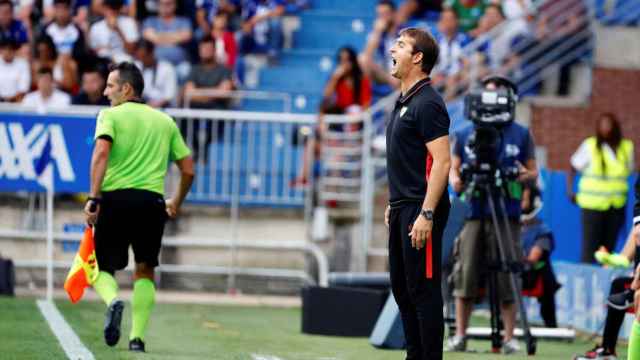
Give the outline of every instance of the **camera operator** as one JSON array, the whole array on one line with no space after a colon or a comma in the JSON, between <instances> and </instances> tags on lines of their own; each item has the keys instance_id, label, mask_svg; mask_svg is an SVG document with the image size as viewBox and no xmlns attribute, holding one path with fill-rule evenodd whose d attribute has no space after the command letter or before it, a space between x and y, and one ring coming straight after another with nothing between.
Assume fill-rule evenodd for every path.
<instances>
[{"instance_id":1,"label":"camera operator","mask_svg":"<svg viewBox=\"0 0 640 360\"><path fill-rule=\"evenodd\" d=\"M496 248L497 238L488 205L475 196L475 191L470 200L471 209L456 243L457 258L453 273L454 291L456 314L456 335L448 339L446 347L448 351L466 351L466 332L474 300L479 299L480 276L487 265L481 259L491 259L495 262L498 257ZM520 232L519 218L521 211L520 203L523 183L536 180L537 170L534 154L534 142L529 130L513 121L517 87L507 79L499 76L491 76L482 80L485 92L503 92L508 94L513 105L509 120L499 125L487 125L496 129L497 144L492 159L497 169L506 170L513 175L507 182L508 195L504 198L507 214L502 214L498 208L499 216L507 216L509 220L510 233L514 238L508 238L508 232L501 226L501 234L505 244L505 254L516 254L520 260L522 252L517 236ZM477 142L480 135L480 125L469 125L456 133L452 158L450 181L455 192L460 193L465 190L466 184L460 172L464 164L471 165L479 158L474 152L472 142ZM497 291L504 328L503 352L507 354L518 351L520 347L513 335L516 318L516 307L513 290L507 273L498 273L497 278Z\"/></svg>"}]
</instances>

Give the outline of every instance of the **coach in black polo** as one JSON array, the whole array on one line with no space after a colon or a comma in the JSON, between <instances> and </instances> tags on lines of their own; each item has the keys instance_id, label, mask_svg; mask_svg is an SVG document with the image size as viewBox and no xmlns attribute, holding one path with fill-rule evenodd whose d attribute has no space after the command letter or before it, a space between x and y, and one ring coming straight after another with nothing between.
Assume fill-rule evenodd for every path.
<instances>
[{"instance_id":1,"label":"coach in black polo","mask_svg":"<svg viewBox=\"0 0 640 360\"><path fill-rule=\"evenodd\" d=\"M441 247L443 231L447 221L450 205L448 196L445 190L450 166L450 153L448 137L450 120L443 100L430 84L429 74L437 60L439 50L436 42L430 34L415 28L402 30L391 51L393 62L391 74L400 80L402 93L396 104L386 131L387 167L390 195L390 203L385 212L385 221L389 229L389 257L392 291L401 312L407 348L407 360L428 360L442 359L444 325L442 312L443 306L441 291Z\"/></svg>"}]
</instances>

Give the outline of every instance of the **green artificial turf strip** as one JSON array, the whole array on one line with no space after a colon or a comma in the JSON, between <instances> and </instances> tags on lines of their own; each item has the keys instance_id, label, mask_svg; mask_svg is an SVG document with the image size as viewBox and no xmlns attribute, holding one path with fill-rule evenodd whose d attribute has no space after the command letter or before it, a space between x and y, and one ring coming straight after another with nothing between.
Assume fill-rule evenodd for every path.
<instances>
[{"instance_id":1,"label":"green artificial turf strip","mask_svg":"<svg viewBox=\"0 0 640 360\"><path fill-rule=\"evenodd\" d=\"M61 312L85 345L91 350L97 359L251 359L251 355L276 356L283 360L372 360L403 359L404 352L396 350L381 350L373 348L366 338L347 338L305 335L300 332L300 308L284 309L276 308L209 305L157 304L152 316L146 340L147 354L133 354L127 350L130 325L130 303L125 308L121 340L115 348L105 346L102 335L105 307L102 303L82 301L74 305L62 299L56 303ZM23 299L0 298L0 359L65 359L64 354L36 306L34 299ZM594 344L577 339L575 343L540 341L536 358L548 360L566 360L589 349ZM523 353L506 357L486 353L490 347L489 341L471 341L468 347L480 353L445 353L444 359L451 360L494 359L499 358L518 360L531 358ZM625 347L619 346L620 359L624 359ZM474 319L474 323L479 324L487 321Z\"/></svg>"}]
</instances>

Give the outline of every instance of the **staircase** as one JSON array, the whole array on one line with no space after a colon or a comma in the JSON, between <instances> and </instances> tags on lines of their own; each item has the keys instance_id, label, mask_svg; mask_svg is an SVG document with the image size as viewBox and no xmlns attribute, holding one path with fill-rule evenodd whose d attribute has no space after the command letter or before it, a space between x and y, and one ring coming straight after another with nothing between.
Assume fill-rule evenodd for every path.
<instances>
[{"instance_id":1,"label":"staircase","mask_svg":"<svg viewBox=\"0 0 640 360\"><path fill-rule=\"evenodd\" d=\"M292 100L292 113L316 113L321 103L324 86L334 68L336 53L343 46L351 46L359 51L365 46L367 33L371 30L375 15L375 2L370 0L315 0L313 9L304 11L299 15L300 25L293 35L292 47L283 52L275 65L265 66L260 69L257 85L249 90L290 93ZM243 100L242 109L249 111L283 111L279 103L270 104L263 101Z\"/></svg>"}]
</instances>

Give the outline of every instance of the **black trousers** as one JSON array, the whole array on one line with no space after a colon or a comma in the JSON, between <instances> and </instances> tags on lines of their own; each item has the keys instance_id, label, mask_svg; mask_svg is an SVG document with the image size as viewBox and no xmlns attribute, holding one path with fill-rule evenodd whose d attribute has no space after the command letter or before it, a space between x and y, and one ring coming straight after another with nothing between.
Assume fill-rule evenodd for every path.
<instances>
[{"instance_id":1,"label":"black trousers","mask_svg":"<svg viewBox=\"0 0 640 360\"><path fill-rule=\"evenodd\" d=\"M557 328L555 294L561 286L557 281L550 263L549 261L542 270L542 279L544 288L542 296L538 300L540 307L540 314L546 327L553 328Z\"/></svg>"},{"instance_id":2,"label":"black trousers","mask_svg":"<svg viewBox=\"0 0 640 360\"><path fill-rule=\"evenodd\" d=\"M625 222L625 207L618 209L612 208L605 211L599 211L584 209L581 210L582 234L582 247L581 262L586 263L595 263L594 253L600 246L604 246L611 252L614 250L619 233Z\"/></svg>"},{"instance_id":3,"label":"black trousers","mask_svg":"<svg viewBox=\"0 0 640 360\"><path fill-rule=\"evenodd\" d=\"M426 246L418 251L411 246L411 239L409 235L412 225L419 215L423 202L411 201L403 201L392 204L389 219L389 261L392 292L399 307L402 320L407 348L407 360L441 360L443 356L443 338L444 334L443 307L443 301L441 291L441 269L442 237L449 213L450 205L446 191L435 210L431 241L427 241Z\"/></svg>"},{"instance_id":4,"label":"black trousers","mask_svg":"<svg viewBox=\"0 0 640 360\"><path fill-rule=\"evenodd\" d=\"M619 310L611 307L607 307L607 313L605 321L605 326L603 334L602 348L603 347L615 354L616 345L618 340L619 332L623 324L626 312L625 310ZM633 279L630 277L620 277L613 280L610 291L610 295L622 292L629 287Z\"/></svg>"}]
</instances>

